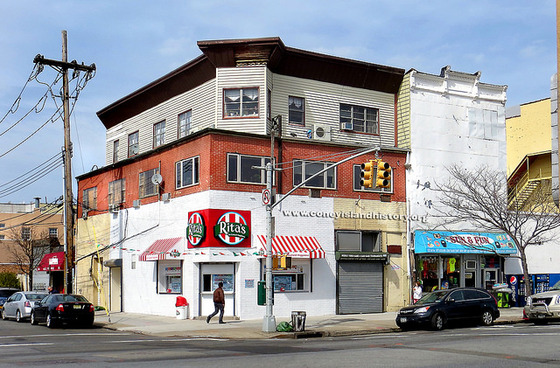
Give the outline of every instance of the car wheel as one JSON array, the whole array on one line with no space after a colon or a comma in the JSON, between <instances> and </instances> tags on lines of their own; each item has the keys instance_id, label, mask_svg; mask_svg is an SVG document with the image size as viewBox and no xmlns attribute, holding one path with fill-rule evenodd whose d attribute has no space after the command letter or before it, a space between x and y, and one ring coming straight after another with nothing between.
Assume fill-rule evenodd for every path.
<instances>
[{"instance_id":1,"label":"car wheel","mask_svg":"<svg viewBox=\"0 0 560 368\"><path fill-rule=\"evenodd\" d=\"M35 312L32 312L30 316L30 321L31 325L37 325L38 323L35 316Z\"/></svg>"},{"instance_id":2,"label":"car wheel","mask_svg":"<svg viewBox=\"0 0 560 368\"><path fill-rule=\"evenodd\" d=\"M18 309L16 312L16 322L21 322L22 320L21 313Z\"/></svg>"},{"instance_id":3,"label":"car wheel","mask_svg":"<svg viewBox=\"0 0 560 368\"><path fill-rule=\"evenodd\" d=\"M1 316L3 320L6 320L7 318L5 314L5 312L6 311L2 310Z\"/></svg>"},{"instance_id":4,"label":"car wheel","mask_svg":"<svg viewBox=\"0 0 560 368\"><path fill-rule=\"evenodd\" d=\"M548 324L548 320L544 319L535 319L537 320L532 320L532 322L536 325L544 325Z\"/></svg>"},{"instance_id":5,"label":"car wheel","mask_svg":"<svg viewBox=\"0 0 560 368\"><path fill-rule=\"evenodd\" d=\"M439 313L435 313L431 319L431 325L434 330L442 330L444 326L444 320L443 316Z\"/></svg>"},{"instance_id":6,"label":"car wheel","mask_svg":"<svg viewBox=\"0 0 560 368\"><path fill-rule=\"evenodd\" d=\"M484 326L490 326L493 324L494 320L492 313L488 310L484 310L481 316L481 321Z\"/></svg>"},{"instance_id":7,"label":"car wheel","mask_svg":"<svg viewBox=\"0 0 560 368\"><path fill-rule=\"evenodd\" d=\"M56 324L52 318L50 314L48 314L46 320L46 326L49 328L55 328L56 326Z\"/></svg>"}]
</instances>

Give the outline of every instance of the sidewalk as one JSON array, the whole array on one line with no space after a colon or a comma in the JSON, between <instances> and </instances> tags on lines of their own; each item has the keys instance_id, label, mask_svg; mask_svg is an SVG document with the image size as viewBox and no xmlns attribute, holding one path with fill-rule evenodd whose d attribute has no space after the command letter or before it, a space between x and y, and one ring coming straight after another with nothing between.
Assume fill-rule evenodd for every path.
<instances>
[{"instance_id":1,"label":"sidewalk","mask_svg":"<svg viewBox=\"0 0 560 368\"><path fill-rule=\"evenodd\" d=\"M263 319L239 320L224 318L225 324L219 324L216 316L208 325L204 318L181 320L171 317L138 314L119 312L108 315L103 311L97 311L95 319L95 325L118 331L126 331L148 335L172 337L242 339L297 338L336 336L349 336L375 333L401 331L395 324L396 312L391 312L371 314L333 315L306 318L305 331L285 333L277 332L268 333L262 332ZM495 324L512 324L522 322L522 308L506 308L500 309L501 317L496 320ZM276 316L277 324L283 321L290 321L290 316Z\"/></svg>"}]
</instances>

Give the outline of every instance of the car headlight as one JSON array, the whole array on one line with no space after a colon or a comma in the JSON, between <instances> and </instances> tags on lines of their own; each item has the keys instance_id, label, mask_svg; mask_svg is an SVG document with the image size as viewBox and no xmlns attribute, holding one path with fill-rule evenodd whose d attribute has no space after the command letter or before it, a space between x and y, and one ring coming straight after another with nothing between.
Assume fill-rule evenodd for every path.
<instances>
[{"instance_id":1,"label":"car headlight","mask_svg":"<svg viewBox=\"0 0 560 368\"><path fill-rule=\"evenodd\" d=\"M532 299L530 296L526 298L526 304L530 306L532 305Z\"/></svg>"},{"instance_id":2,"label":"car headlight","mask_svg":"<svg viewBox=\"0 0 560 368\"><path fill-rule=\"evenodd\" d=\"M430 306L426 306L426 307L419 308L414 311L415 314L420 314L425 313L429 310Z\"/></svg>"}]
</instances>

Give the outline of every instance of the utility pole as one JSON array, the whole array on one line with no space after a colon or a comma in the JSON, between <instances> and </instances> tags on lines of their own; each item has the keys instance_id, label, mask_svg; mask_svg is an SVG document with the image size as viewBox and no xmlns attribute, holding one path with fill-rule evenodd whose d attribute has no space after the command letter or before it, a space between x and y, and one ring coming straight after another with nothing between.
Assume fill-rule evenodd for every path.
<instances>
[{"instance_id":1,"label":"utility pole","mask_svg":"<svg viewBox=\"0 0 560 368\"><path fill-rule=\"evenodd\" d=\"M83 71L90 73L96 70L95 64L88 66L73 61L69 63L67 55L67 31L62 30L62 61L46 59L41 55L37 55L34 59L34 63L44 65L49 65L61 73L63 77L63 89L61 98L63 102L64 138L64 153L63 157L64 167L64 223L65 227L64 242L65 261L64 266L65 293L73 293L72 286L75 252L74 251L74 220L72 184L71 162L72 152L72 145L70 131L69 89L68 70Z\"/></svg>"}]
</instances>

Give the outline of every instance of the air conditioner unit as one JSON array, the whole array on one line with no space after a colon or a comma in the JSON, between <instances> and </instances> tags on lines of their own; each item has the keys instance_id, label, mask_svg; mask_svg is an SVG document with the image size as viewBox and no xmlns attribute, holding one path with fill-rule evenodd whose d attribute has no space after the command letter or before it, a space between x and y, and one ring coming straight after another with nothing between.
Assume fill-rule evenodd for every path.
<instances>
[{"instance_id":1,"label":"air conditioner unit","mask_svg":"<svg viewBox=\"0 0 560 368\"><path fill-rule=\"evenodd\" d=\"M331 141L331 130L330 126L323 124L314 124L313 127L313 139L318 140L327 141Z\"/></svg>"},{"instance_id":2,"label":"air conditioner unit","mask_svg":"<svg viewBox=\"0 0 560 368\"><path fill-rule=\"evenodd\" d=\"M109 206L109 211L112 213L118 213L120 208L120 205L118 204L114 204Z\"/></svg>"},{"instance_id":3,"label":"air conditioner unit","mask_svg":"<svg viewBox=\"0 0 560 368\"><path fill-rule=\"evenodd\" d=\"M344 122L346 123L341 123L341 130L351 130L349 131L353 130L353 123L349 122Z\"/></svg>"},{"instance_id":4,"label":"air conditioner unit","mask_svg":"<svg viewBox=\"0 0 560 368\"><path fill-rule=\"evenodd\" d=\"M161 196L161 200L164 201L169 201L171 197L170 198L170 193L163 193Z\"/></svg>"},{"instance_id":5,"label":"air conditioner unit","mask_svg":"<svg viewBox=\"0 0 560 368\"><path fill-rule=\"evenodd\" d=\"M141 203L140 199L136 199L138 200L134 200L133 203L133 207L136 208L140 208L141 204Z\"/></svg>"}]
</instances>

